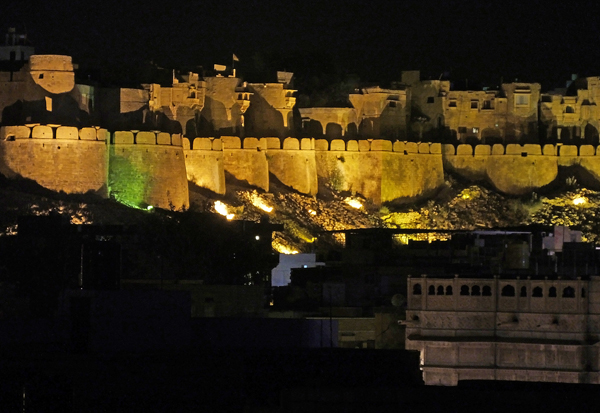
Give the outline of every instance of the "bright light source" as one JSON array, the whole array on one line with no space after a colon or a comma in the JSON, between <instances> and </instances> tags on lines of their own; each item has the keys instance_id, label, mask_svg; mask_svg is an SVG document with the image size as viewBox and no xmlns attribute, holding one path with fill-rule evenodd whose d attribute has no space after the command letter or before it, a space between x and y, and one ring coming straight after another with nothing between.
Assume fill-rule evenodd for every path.
<instances>
[{"instance_id":1,"label":"bright light source","mask_svg":"<svg viewBox=\"0 0 600 413\"><path fill-rule=\"evenodd\" d=\"M461 195L462 199L467 200L471 198L469 194L467 193L465 193Z\"/></svg>"},{"instance_id":2,"label":"bright light source","mask_svg":"<svg viewBox=\"0 0 600 413\"><path fill-rule=\"evenodd\" d=\"M227 205L220 201L215 201L214 206L216 212L224 216L229 220L231 220L236 216L232 213L229 213Z\"/></svg>"},{"instance_id":3,"label":"bright light source","mask_svg":"<svg viewBox=\"0 0 600 413\"><path fill-rule=\"evenodd\" d=\"M573 200L573 204L576 205L582 205L586 203L587 203L587 198L583 197L577 197Z\"/></svg>"},{"instance_id":4,"label":"bright light source","mask_svg":"<svg viewBox=\"0 0 600 413\"><path fill-rule=\"evenodd\" d=\"M149 211L151 211L154 207L152 205L148 205L146 209Z\"/></svg>"},{"instance_id":5,"label":"bright light source","mask_svg":"<svg viewBox=\"0 0 600 413\"><path fill-rule=\"evenodd\" d=\"M359 200L351 198L347 198L343 201L347 204L352 207L356 209L360 209L364 206L363 205Z\"/></svg>"},{"instance_id":6,"label":"bright light source","mask_svg":"<svg viewBox=\"0 0 600 413\"><path fill-rule=\"evenodd\" d=\"M317 214L317 212L311 209L308 210L308 211L310 215L314 215L313 216Z\"/></svg>"},{"instance_id":7,"label":"bright light source","mask_svg":"<svg viewBox=\"0 0 600 413\"><path fill-rule=\"evenodd\" d=\"M255 238L256 240L260 240L260 236L258 235L256 235Z\"/></svg>"},{"instance_id":8,"label":"bright light source","mask_svg":"<svg viewBox=\"0 0 600 413\"><path fill-rule=\"evenodd\" d=\"M250 199L251 201L254 206L268 213L272 212L273 208L273 207L269 206L264 200L255 193L252 193Z\"/></svg>"}]
</instances>

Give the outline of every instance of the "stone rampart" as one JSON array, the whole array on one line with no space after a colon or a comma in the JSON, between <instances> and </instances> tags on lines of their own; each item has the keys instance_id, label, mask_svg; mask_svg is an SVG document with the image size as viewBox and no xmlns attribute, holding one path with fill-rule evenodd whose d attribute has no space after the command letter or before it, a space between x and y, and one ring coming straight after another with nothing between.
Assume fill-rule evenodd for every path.
<instances>
[{"instance_id":1,"label":"stone rampart","mask_svg":"<svg viewBox=\"0 0 600 413\"><path fill-rule=\"evenodd\" d=\"M118 131L113 134L111 144L109 148L109 188L111 196L120 202L134 207L143 208L151 206L167 209L179 210L189 208L189 194L181 136L177 134L170 135L165 133L126 131Z\"/></svg>"},{"instance_id":2,"label":"stone rampart","mask_svg":"<svg viewBox=\"0 0 600 413\"><path fill-rule=\"evenodd\" d=\"M437 144L406 142L394 142L383 140L369 140L351 141L334 140L330 143L325 140L316 140L315 147L318 179L337 190L355 191L377 203L399 200L412 199L428 195L440 187L444 183L441 151L441 145Z\"/></svg>"},{"instance_id":3,"label":"stone rampart","mask_svg":"<svg viewBox=\"0 0 600 413\"><path fill-rule=\"evenodd\" d=\"M35 181L43 187L58 192L62 191L69 194L93 192L107 198L108 156L106 142L109 133L104 129L88 128L78 129L74 127L60 126L34 125L36 126L7 126L0 128L0 173L9 178L21 177Z\"/></svg>"},{"instance_id":4,"label":"stone rampart","mask_svg":"<svg viewBox=\"0 0 600 413\"><path fill-rule=\"evenodd\" d=\"M284 139L282 147L276 147L276 141L272 138L262 138L261 142L266 139L270 139L266 143L266 151L267 155L269 172L275 176L279 181L303 194L316 195L318 191L317 168L314 147L314 139L297 139L292 137Z\"/></svg>"},{"instance_id":5,"label":"stone rampart","mask_svg":"<svg viewBox=\"0 0 600 413\"><path fill-rule=\"evenodd\" d=\"M187 178L191 182L200 187L206 188L218 194L224 195L226 190L222 144L220 139L208 138L196 138L191 142L188 138L183 138L183 145Z\"/></svg>"}]
</instances>

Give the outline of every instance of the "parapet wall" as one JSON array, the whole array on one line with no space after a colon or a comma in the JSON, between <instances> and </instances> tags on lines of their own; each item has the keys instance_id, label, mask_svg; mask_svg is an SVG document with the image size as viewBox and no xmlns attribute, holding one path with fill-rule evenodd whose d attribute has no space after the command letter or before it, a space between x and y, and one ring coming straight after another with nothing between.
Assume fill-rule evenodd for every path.
<instances>
[{"instance_id":1,"label":"parapet wall","mask_svg":"<svg viewBox=\"0 0 600 413\"><path fill-rule=\"evenodd\" d=\"M137 207L153 206L166 209L179 210L189 208L189 197L181 135L175 134L148 132L118 131L113 134L109 155L109 188L111 195L120 202Z\"/></svg>"},{"instance_id":2,"label":"parapet wall","mask_svg":"<svg viewBox=\"0 0 600 413\"><path fill-rule=\"evenodd\" d=\"M62 126L33 125L31 126L7 126L0 128L0 173L9 178L20 177L33 180L43 187L58 192L62 191L69 194L93 192L107 198L108 155L106 143L109 133L104 129L88 128L78 129L74 127Z\"/></svg>"},{"instance_id":3,"label":"parapet wall","mask_svg":"<svg viewBox=\"0 0 600 413\"><path fill-rule=\"evenodd\" d=\"M520 145L516 144L502 145L481 145L473 146L464 144L459 146L449 145L443 145L442 149L445 168L472 180L486 180L494 185L500 191L508 194L519 195L527 193L549 184L557 178L559 167L579 165L587 171L594 179L600 183L600 149L591 145L574 146L570 145L538 145L532 144Z\"/></svg>"}]
</instances>

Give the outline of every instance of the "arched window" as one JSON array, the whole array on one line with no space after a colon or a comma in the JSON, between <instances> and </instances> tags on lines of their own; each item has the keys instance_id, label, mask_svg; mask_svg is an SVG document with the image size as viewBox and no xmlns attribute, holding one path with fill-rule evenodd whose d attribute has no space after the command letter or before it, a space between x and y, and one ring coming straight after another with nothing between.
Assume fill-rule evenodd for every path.
<instances>
[{"instance_id":1,"label":"arched window","mask_svg":"<svg viewBox=\"0 0 600 413\"><path fill-rule=\"evenodd\" d=\"M465 285L462 285L460 291L460 295L469 295L469 287Z\"/></svg>"},{"instance_id":2,"label":"arched window","mask_svg":"<svg viewBox=\"0 0 600 413\"><path fill-rule=\"evenodd\" d=\"M473 296L480 296L481 294L480 287L476 285L472 287L471 294Z\"/></svg>"},{"instance_id":3,"label":"arched window","mask_svg":"<svg viewBox=\"0 0 600 413\"><path fill-rule=\"evenodd\" d=\"M444 287L440 285L439 287L438 285L437 291L437 295L444 295Z\"/></svg>"},{"instance_id":4,"label":"arched window","mask_svg":"<svg viewBox=\"0 0 600 413\"><path fill-rule=\"evenodd\" d=\"M432 285L431 284L428 288L428 295L435 295L435 287Z\"/></svg>"},{"instance_id":5,"label":"arched window","mask_svg":"<svg viewBox=\"0 0 600 413\"><path fill-rule=\"evenodd\" d=\"M581 297L584 298L586 297L586 293L585 288L582 288L581 291Z\"/></svg>"},{"instance_id":6,"label":"arched window","mask_svg":"<svg viewBox=\"0 0 600 413\"><path fill-rule=\"evenodd\" d=\"M539 287L535 287L532 292L532 297L541 297L543 296L543 292L542 288L538 286Z\"/></svg>"},{"instance_id":7,"label":"arched window","mask_svg":"<svg viewBox=\"0 0 600 413\"><path fill-rule=\"evenodd\" d=\"M507 285L503 287L501 293L502 296L513 297L515 296L515 288L511 285Z\"/></svg>"},{"instance_id":8,"label":"arched window","mask_svg":"<svg viewBox=\"0 0 600 413\"><path fill-rule=\"evenodd\" d=\"M527 290L526 286L522 286L520 292L520 297L527 297Z\"/></svg>"},{"instance_id":9,"label":"arched window","mask_svg":"<svg viewBox=\"0 0 600 413\"><path fill-rule=\"evenodd\" d=\"M453 295L453 291L452 286L447 286L446 289L446 295Z\"/></svg>"},{"instance_id":10,"label":"arched window","mask_svg":"<svg viewBox=\"0 0 600 413\"><path fill-rule=\"evenodd\" d=\"M492 295L491 291L491 287L486 285L487 286L483 286L482 293L483 296L490 296Z\"/></svg>"},{"instance_id":11,"label":"arched window","mask_svg":"<svg viewBox=\"0 0 600 413\"><path fill-rule=\"evenodd\" d=\"M574 108L570 106L566 106L565 111L565 113L575 113Z\"/></svg>"},{"instance_id":12,"label":"arched window","mask_svg":"<svg viewBox=\"0 0 600 413\"><path fill-rule=\"evenodd\" d=\"M557 291L555 287L553 286L554 287L550 287L549 290L548 296L551 297L557 297Z\"/></svg>"},{"instance_id":13,"label":"arched window","mask_svg":"<svg viewBox=\"0 0 600 413\"><path fill-rule=\"evenodd\" d=\"M421 285L419 284L414 284L413 287L413 295L421 295Z\"/></svg>"},{"instance_id":14,"label":"arched window","mask_svg":"<svg viewBox=\"0 0 600 413\"><path fill-rule=\"evenodd\" d=\"M575 291L573 287L567 286L569 287L564 288L563 290L562 297L569 298L574 298L575 296Z\"/></svg>"}]
</instances>

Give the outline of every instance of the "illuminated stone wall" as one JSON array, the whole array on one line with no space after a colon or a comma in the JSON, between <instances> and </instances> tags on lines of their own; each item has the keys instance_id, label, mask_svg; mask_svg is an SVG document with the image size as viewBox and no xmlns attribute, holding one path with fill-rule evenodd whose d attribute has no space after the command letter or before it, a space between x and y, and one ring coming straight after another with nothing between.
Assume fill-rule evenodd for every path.
<instances>
[{"instance_id":1,"label":"illuminated stone wall","mask_svg":"<svg viewBox=\"0 0 600 413\"><path fill-rule=\"evenodd\" d=\"M57 192L62 191L68 194L94 192L102 196L107 196L108 155L106 143L108 132L104 129L86 128L80 129L65 126L57 127L39 125L34 127L22 126L8 126L0 128L0 173L9 178L15 178L20 177L33 180L43 187Z\"/></svg>"},{"instance_id":2,"label":"illuminated stone wall","mask_svg":"<svg viewBox=\"0 0 600 413\"><path fill-rule=\"evenodd\" d=\"M351 141L333 140L330 145L326 140L317 140L315 144L318 177L324 183L338 190L354 191L378 203L396 200L409 200L429 195L443 184L443 167L441 155L441 146L437 144L423 144L387 141L383 140L372 140Z\"/></svg>"},{"instance_id":3,"label":"illuminated stone wall","mask_svg":"<svg viewBox=\"0 0 600 413\"><path fill-rule=\"evenodd\" d=\"M177 134L172 135L164 133L120 131L113 134L112 142L109 148L109 188L111 197L122 203L133 207L144 208L151 206L167 209L181 210L189 207L189 195L181 136Z\"/></svg>"},{"instance_id":4,"label":"illuminated stone wall","mask_svg":"<svg viewBox=\"0 0 600 413\"><path fill-rule=\"evenodd\" d=\"M225 194L226 191L222 144L220 139L206 138L196 138L190 143L189 139L183 137L183 145L187 178L191 182L200 187L208 189L218 194Z\"/></svg>"}]
</instances>

